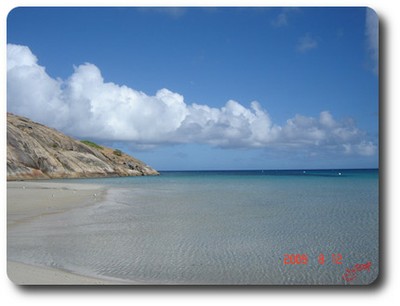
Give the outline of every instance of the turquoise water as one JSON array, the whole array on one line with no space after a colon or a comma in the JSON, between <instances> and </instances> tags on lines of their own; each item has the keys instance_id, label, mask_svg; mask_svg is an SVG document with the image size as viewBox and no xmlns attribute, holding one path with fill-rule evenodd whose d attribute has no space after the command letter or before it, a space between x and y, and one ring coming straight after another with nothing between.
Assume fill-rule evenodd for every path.
<instances>
[{"instance_id":1,"label":"turquoise water","mask_svg":"<svg viewBox=\"0 0 400 306\"><path fill-rule=\"evenodd\" d=\"M8 257L12 260L44 266L54 267L87 275L151 284L369 284L377 278L379 267L379 183L377 170L290 170L284 171L229 171L163 172L157 177L140 177L74 180L66 180L62 182L103 184L109 188L106 200L91 207L79 208L21 225L8 234ZM346 282L342 277L346 270L368 262L372 263L370 269L357 271L355 279ZM285 254L305 254L308 259L307 264L286 264ZM332 254L339 259L340 264L332 262ZM322 253L325 262L319 262Z\"/></svg>"}]
</instances>

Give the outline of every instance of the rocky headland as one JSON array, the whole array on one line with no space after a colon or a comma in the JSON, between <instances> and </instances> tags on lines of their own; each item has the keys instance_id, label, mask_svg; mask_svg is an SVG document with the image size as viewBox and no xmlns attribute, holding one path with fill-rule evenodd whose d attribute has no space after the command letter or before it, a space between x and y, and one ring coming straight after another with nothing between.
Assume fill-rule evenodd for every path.
<instances>
[{"instance_id":1,"label":"rocky headland","mask_svg":"<svg viewBox=\"0 0 400 306\"><path fill-rule=\"evenodd\" d=\"M141 161L130 156L117 149L101 146L89 141L82 141L76 140L44 125L34 122L29 119L9 113L7 113L7 181L17 180L63 178L82 178L126 176L158 175L158 172Z\"/></svg>"}]
</instances>

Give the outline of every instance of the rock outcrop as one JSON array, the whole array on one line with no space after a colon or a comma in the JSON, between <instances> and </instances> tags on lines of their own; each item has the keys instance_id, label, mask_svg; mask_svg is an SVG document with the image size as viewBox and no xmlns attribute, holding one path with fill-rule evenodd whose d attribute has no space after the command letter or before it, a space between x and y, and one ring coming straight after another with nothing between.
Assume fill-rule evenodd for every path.
<instances>
[{"instance_id":1,"label":"rock outcrop","mask_svg":"<svg viewBox=\"0 0 400 306\"><path fill-rule=\"evenodd\" d=\"M158 172L142 162L128 155L123 153L119 150L93 145L89 142L84 143L74 139L61 133L56 130L30 120L26 118L7 113L7 180L41 179L60 178L83 178L94 177L127 176L158 175Z\"/></svg>"}]
</instances>

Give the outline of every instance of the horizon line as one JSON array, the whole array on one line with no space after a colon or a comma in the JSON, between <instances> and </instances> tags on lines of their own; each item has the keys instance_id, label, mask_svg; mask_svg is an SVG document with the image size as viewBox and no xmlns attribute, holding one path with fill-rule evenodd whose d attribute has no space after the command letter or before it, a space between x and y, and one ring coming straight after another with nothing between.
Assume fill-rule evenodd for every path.
<instances>
[{"instance_id":1,"label":"horizon line","mask_svg":"<svg viewBox=\"0 0 400 306\"><path fill-rule=\"evenodd\" d=\"M339 170L379 170L379 167L369 167L367 168L304 168L272 169L220 169L185 169L181 170L175 169L176 170L171 169L165 170L158 170L156 171L167 172L188 172L201 171L205 172L220 171L316 171L325 170L323 171L332 170L330 171Z\"/></svg>"}]
</instances>

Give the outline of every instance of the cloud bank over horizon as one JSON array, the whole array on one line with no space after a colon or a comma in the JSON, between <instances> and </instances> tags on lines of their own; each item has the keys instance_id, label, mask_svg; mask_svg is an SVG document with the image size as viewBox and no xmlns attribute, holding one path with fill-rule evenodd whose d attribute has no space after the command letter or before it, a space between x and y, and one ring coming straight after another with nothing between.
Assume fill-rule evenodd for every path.
<instances>
[{"instance_id":1,"label":"cloud bank over horizon","mask_svg":"<svg viewBox=\"0 0 400 306\"><path fill-rule=\"evenodd\" d=\"M329 111L322 110L318 117L310 117L299 114L287 120L283 126L273 123L269 114L256 100L247 107L236 101L230 100L221 108L212 107L206 104L186 103L183 96L163 87L152 96L127 86L104 81L100 69L93 64L87 63L74 67L74 71L68 79L64 80L53 78L46 73L45 67L38 64L38 59L27 46L7 44L7 111L27 117L60 130L75 137L120 142L127 142L139 146L151 146L192 143L205 144L222 148L258 148L299 149L312 151L319 150L345 154L372 156L377 153L377 145L366 138L366 133L360 130L351 119L337 121Z\"/></svg>"}]
</instances>

